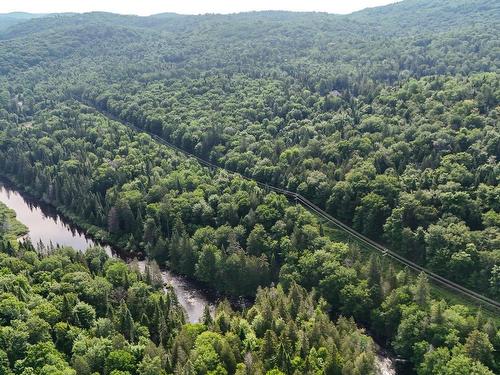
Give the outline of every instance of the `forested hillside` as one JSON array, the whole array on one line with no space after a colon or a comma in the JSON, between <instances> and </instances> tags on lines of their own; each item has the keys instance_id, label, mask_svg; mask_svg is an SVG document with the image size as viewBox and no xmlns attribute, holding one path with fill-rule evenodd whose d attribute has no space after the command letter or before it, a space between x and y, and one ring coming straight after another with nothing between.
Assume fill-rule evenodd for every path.
<instances>
[{"instance_id":1,"label":"forested hillside","mask_svg":"<svg viewBox=\"0 0 500 375\"><path fill-rule=\"evenodd\" d=\"M159 375L175 372L182 373L260 373L276 366L286 366L306 372L354 371L362 373L374 372L373 341L357 329L353 321L343 318L333 325L324 311L324 302L295 284L286 295L281 288L260 289L257 295L257 303L244 315L235 313L227 303L220 304L213 318L207 313L203 321L197 324L184 324L183 313L172 290L164 293L162 280L157 263L147 264L143 273L135 262L128 266L122 261L108 257L102 247L89 248L83 255L70 248L40 248L36 251L30 243L23 243L18 246L5 239L3 231L0 235L0 265L2 269L0 301L0 370L2 374L59 374L63 375L118 374ZM302 346L292 345L299 336ZM290 355L294 358L293 364L286 361ZM245 364L241 353L246 353Z\"/></svg>"},{"instance_id":2,"label":"forested hillside","mask_svg":"<svg viewBox=\"0 0 500 375\"><path fill-rule=\"evenodd\" d=\"M40 14L34 14L22 12L14 12L10 13L6 13L0 14L0 32L14 26L18 23L21 23L25 21L34 18L43 17L46 15Z\"/></svg>"},{"instance_id":3,"label":"forested hillside","mask_svg":"<svg viewBox=\"0 0 500 375\"><path fill-rule=\"evenodd\" d=\"M331 236L320 220L301 206L259 186L256 181L297 192L359 232L440 275L498 301L500 297L500 128L498 122L500 98L500 4L495 1L410 0L345 16L317 13L259 12L229 15L183 16L172 14L140 17L98 13L41 17L0 29L0 174L67 214L94 235L133 253L145 255L228 296L258 297L250 311L234 312L222 304L214 321L206 317L205 326L177 327L184 342L165 346L168 362L160 361L167 373L205 373L212 369L198 357L210 345L222 359L219 372L256 374L275 369L287 373L373 373L372 345L346 318L332 324L324 311L354 319L401 357L410 361L419 374L491 373L499 370L500 333L495 314L487 316L436 296L424 275L416 275ZM126 126L127 122L227 170L211 170ZM321 323L325 337L319 338L312 325ZM349 340L355 340L357 348L367 348L349 352ZM278 287L259 291L274 282ZM297 309L307 311L299 319Z\"/></svg>"}]
</instances>

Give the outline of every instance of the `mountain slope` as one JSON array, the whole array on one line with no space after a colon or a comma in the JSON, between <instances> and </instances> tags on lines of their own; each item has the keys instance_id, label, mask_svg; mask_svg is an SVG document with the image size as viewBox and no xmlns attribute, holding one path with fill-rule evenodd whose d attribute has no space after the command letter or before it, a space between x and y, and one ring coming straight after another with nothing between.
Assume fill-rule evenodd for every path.
<instances>
[{"instance_id":1,"label":"mountain slope","mask_svg":"<svg viewBox=\"0 0 500 375\"><path fill-rule=\"evenodd\" d=\"M41 18L47 16L44 14L36 14L20 12L14 12L8 13L0 14L0 32L14 26L15 25L26 21L32 19L37 18Z\"/></svg>"},{"instance_id":2,"label":"mountain slope","mask_svg":"<svg viewBox=\"0 0 500 375\"><path fill-rule=\"evenodd\" d=\"M497 301L500 297L500 188L500 135L497 122L500 102L499 20L498 3L488 0L460 1L412 0L343 16L320 13L256 12L230 15L183 16L172 14L141 17L99 13L47 17L19 23L2 32L0 47L0 167L40 197L61 208L115 244L132 252L144 252L175 270L232 296L253 295L257 286L274 282L287 289L295 283L316 291L331 307L332 313L352 316L424 374L452 372L458 362L465 369L480 368L483 375L499 369L492 353L500 347L496 313L475 315L475 304L455 305L455 299L428 285L426 279L396 268L386 257L368 256L344 232L332 231L283 195L268 192L265 183L298 193L354 229L427 269ZM177 157L158 144L164 141L208 161L263 183L262 187L239 176L203 168L198 162ZM300 340L301 349L286 347L296 332L292 324L281 330L281 369L290 373L286 353L299 352L316 363L317 355L309 356L307 340ZM265 335L261 317L248 313L259 334ZM114 119L134 126L134 131L116 123ZM142 129L159 139L136 133Z\"/></svg>"}]
</instances>

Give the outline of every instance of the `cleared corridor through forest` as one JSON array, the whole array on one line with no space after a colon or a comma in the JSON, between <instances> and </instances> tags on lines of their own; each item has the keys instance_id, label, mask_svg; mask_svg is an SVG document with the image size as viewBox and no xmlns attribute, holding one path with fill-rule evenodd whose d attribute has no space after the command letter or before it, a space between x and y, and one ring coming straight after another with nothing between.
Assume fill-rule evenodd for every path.
<instances>
[{"instance_id":1,"label":"cleared corridor through forest","mask_svg":"<svg viewBox=\"0 0 500 375\"><path fill-rule=\"evenodd\" d=\"M201 164L213 170L223 170L229 173L238 175L245 179L253 181L262 188L282 194L295 201L347 234L352 238L360 242L367 247L380 252L383 256L387 256L404 266L418 273L423 272L434 282L452 291L463 295L471 299L476 303L489 310L496 313L500 310L500 303L449 280L427 269L372 240L335 218L301 195L297 193L261 182L215 164L180 148L155 134L149 132L129 122L123 120L106 111L99 109L92 103L78 98L74 98L83 104L93 108L108 119L122 123L135 131L147 134L158 142L183 154L188 157L196 159Z\"/></svg>"}]
</instances>

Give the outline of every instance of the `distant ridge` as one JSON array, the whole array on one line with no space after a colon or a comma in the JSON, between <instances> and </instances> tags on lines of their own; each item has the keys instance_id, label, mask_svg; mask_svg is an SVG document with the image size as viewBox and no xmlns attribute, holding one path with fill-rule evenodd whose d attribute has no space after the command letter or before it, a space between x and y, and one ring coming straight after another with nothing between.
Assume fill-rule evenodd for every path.
<instances>
[{"instance_id":1,"label":"distant ridge","mask_svg":"<svg viewBox=\"0 0 500 375\"><path fill-rule=\"evenodd\" d=\"M0 33L16 25L36 19L40 19L52 17L71 16L78 14L79 13L39 13L17 12L11 12L7 13L0 13Z\"/></svg>"},{"instance_id":2,"label":"distant ridge","mask_svg":"<svg viewBox=\"0 0 500 375\"><path fill-rule=\"evenodd\" d=\"M23 12L12 12L8 13L0 13L0 31L4 30L19 23L30 20L35 18L39 18L46 17L48 14L38 14Z\"/></svg>"}]
</instances>

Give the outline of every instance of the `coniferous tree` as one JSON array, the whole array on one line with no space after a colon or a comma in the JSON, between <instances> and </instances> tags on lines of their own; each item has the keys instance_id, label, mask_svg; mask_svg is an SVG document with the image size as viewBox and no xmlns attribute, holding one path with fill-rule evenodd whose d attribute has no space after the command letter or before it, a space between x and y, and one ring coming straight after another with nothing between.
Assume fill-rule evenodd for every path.
<instances>
[{"instance_id":1,"label":"coniferous tree","mask_svg":"<svg viewBox=\"0 0 500 375\"><path fill-rule=\"evenodd\" d=\"M420 307L425 308L428 306L430 299L430 290L429 283L427 277L425 273L420 273L417 278L416 283L414 287L414 300Z\"/></svg>"}]
</instances>

